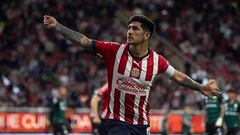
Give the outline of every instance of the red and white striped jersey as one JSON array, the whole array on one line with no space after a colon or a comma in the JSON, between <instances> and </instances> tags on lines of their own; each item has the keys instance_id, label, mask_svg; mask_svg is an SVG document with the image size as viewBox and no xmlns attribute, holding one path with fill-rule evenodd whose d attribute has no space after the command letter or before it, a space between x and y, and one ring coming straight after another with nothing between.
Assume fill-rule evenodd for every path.
<instances>
[{"instance_id":1,"label":"red and white striped jersey","mask_svg":"<svg viewBox=\"0 0 240 135\"><path fill-rule=\"evenodd\" d=\"M97 54L101 55L106 62L107 67L108 83L108 95L104 102L104 106L108 106L101 112L102 118L109 119L113 119L123 121L129 124L140 125L149 125L149 96L150 88L154 79L157 75L166 71L169 66L168 62L165 58L150 49L148 55L140 59L134 58L129 51L129 45L125 44L119 45L121 44L111 42L93 41L93 47Z\"/></svg>"}]
</instances>

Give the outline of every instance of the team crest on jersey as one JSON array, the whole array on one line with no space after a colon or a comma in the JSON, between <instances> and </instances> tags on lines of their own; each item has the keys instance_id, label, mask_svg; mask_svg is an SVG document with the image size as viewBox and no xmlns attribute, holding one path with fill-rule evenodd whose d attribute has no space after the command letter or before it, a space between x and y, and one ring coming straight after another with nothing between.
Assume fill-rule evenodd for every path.
<instances>
[{"instance_id":1,"label":"team crest on jersey","mask_svg":"<svg viewBox=\"0 0 240 135\"><path fill-rule=\"evenodd\" d=\"M136 78L139 77L140 73L140 72L139 68L135 67L134 67L131 72L131 76Z\"/></svg>"}]
</instances>

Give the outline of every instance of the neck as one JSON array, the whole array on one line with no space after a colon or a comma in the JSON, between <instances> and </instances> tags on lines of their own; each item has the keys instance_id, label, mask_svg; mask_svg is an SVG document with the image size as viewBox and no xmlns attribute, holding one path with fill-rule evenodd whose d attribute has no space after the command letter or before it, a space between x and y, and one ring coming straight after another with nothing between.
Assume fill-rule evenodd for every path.
<instances>
[{"instance_id":1,"label":"neck","mask_svg":"<svg viewBox=\"0 0 240 135\"><path fill-rule=\"evenodd\" d=\"M145 43L134 45L130 45L129 48L132 55L137 58L140 58L148 54L148 43L147 42L143 42Z\"/></svg>"}]
</instances>

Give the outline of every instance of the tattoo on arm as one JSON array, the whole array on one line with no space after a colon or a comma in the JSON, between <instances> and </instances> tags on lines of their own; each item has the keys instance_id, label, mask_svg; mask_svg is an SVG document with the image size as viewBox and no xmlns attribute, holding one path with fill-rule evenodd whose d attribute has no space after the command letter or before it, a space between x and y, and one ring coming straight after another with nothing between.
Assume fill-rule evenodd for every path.
<instances>
[{"instance_id":1,"label":"tattoo on arm","mask_svg":"<svg viewBox=\"0 0 240 135\"><path fill-rule=\"evenodd\" d=\"M195 90L199 91L202 86L201 84L191 79L190 77L186 76L180 83L182 86Z\"/></svg>"},{"instance_id":2,"label":"tattoo on arm","mask_svg":"<svg viewBox=\"0 0 240 135\"><path fill-rule=\"evenodd\" d=\"M60 33L69 40L78 45L80 45L85 48L89 47L90 45L91 47L91 42L92 40L88 38L84 35L78 32L71 30L64 26L59 23L57 23L57 26L56 31Z\"/></svg>"}]
</instances>

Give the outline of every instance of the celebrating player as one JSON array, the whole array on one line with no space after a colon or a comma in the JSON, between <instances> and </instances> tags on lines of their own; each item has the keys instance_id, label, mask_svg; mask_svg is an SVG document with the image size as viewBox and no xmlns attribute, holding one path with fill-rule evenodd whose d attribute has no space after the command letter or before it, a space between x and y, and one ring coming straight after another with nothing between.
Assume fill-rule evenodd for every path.
<instances>
[{"instance_id":1,"label":"celebrating player","mask_svg":"<svg viewBox=\"0 0 240 135\"><path fill-rule=\"evenodd\" d=\"M57 22L55 18L51 16L45 15L43 21L45 26L58 32L66 38L76 44L102 56L106 63L108 76L108 95L106 100L107 106L105 110L102 110L102 115L106 121L105 124L109 135L130 135L134 134L139 135L146 135L150 134L149 129L149 95L153 80L158 74L165 73L173 80L184 87L198 91L203 94L210 97L217 96L221 94L218 88L215 80L210 80L208 84L202 85L193 80L185 74L173 68L165 58L149 48L149 42L154 32L155 26L152 20L142 15L136 15L131 17L128 24L127 37L127 44L120 44L112 42L104 42L96 40L93 40L78 32L69 29Z\"/></svg>"}]
</instances>

